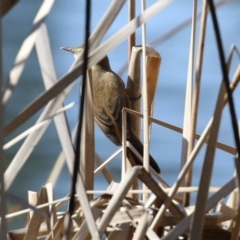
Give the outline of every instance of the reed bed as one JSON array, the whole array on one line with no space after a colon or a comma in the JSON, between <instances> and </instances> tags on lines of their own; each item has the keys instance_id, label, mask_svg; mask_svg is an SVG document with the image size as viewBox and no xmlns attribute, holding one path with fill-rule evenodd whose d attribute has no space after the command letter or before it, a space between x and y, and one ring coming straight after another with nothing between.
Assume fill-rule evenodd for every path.
<instances>
[{"instance_id":1,"label":"reed bed","mask_svg":"<svg viewBox=\"0 0 240 240\"><path fill-rule=\"evenodd\" d=\"M240 80L240 65L236 67L234 76L230 82L228 75L234 53L240 55L237 47L232 47L226 59L224 55L215 9L228 1L220 1L214 6L212 0L204 0L201 12L197 8L197 0L193 1L192 18L176 27L165 36L161 36L160 40L174 34L186 24L191 24L191 30L183 128L178 127L153 117L156 90L161 69L161 55L152 46L147 45L146 38L147 33L146 24L148 20L170 4L169 0L156 1L153 5L147 8L144 0L141 1L141 13L136 14L136 6L140 1L129 0L129 22L102 43L103 37L120 11L125 1L121 0L114 0L94 31L89 35L89 23L91 16L90 1L86 1L85 49L83 54L77 59L66 74L58 80L54 65L47 26L45 20L54 4L54 0L44 0L33 22L30 32L18 52L8 80L2 88L2 108L11 99L13 91L18 87L18 82L31 51L35 46L40 65L45 91L25 108L12 121L2 128L1 138L7 137L40 110L43 109L36 123L27 130L2 146L5 151L23 138L23 143L5 171L1 166L0 177L1 190L0 194L1 240L60 239L160 239L164 240L183 239L198 240L229 239L234 240L239 239L240 221L239 195L240 167L239 161L240 145L236 113L232 94L237 87ZM132 102L131 109L123 109L122 114L123 123L122 130L123 136L121 148L103 161L94 148L94 117L92 109L91 67L127 38L129 39L128 79L126 87L129 96L138 96L142 93L142 99ZM62 150L46 183L38 192L28 191L28 202L7 192L11 185L52 121L56 127ZM208 14L212 20L222 71L222 81L216 103L214 114L201 134L196 134L200 93L207 20ZM153 123L182 135L181 169L172 187L149 166L149 141ZM235 171L232 178L220 187L210 186L216 148L223 150L235 158ZM64 106L63 101L73 88L75 80L83 74L82 94L80 98L79 123L71 132L68 126L68 120L64 112L73 105ZM229 106L235 141L235 147L218 142L218 136L222 113L225 105ZM140 125L143 121L144 156L142 157L126 139L126 113L133 115L134 129L140 136ZM71 191L63 199L54 199L54 186L65 161L72 178ZM192 186L192 167L195 160L204 144L207 144L199 186ZM121 181L117 184L107 166L118 154L122 154ZM27 215L26 227L9 231L7 226L8 220L24 214ZM94 178L100 171L110 186L105 190L94 189ZM126 155L126 148L131 148L143 163L143 166L136 166ZM24 209L10 213L7 212L6 205L9 199L18 202ZM17 1L10 1L8 5L1 3L1 18L14 6ZM135 30L142 27L142 46L136 46ZM197 192L196 204L191 206L190 197L192 192ZM196 40L197 31L196 25L198 18L201 18L198 37ZM67 203L68 207L63 211L61 207ZM4 160L1 156L0 163L4 167ZM221 200L227 199L226 204ZM139 112L142 104L142 113ZM196 73L194 65L196 61Z\"/></svg>"}]
</instances>

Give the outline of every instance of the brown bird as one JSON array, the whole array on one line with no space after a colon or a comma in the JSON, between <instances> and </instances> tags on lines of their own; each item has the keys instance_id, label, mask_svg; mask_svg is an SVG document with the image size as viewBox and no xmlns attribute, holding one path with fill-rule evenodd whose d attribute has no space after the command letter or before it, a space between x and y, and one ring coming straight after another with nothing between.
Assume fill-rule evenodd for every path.
<instances>
[{"instance_id":1,"label":"brown bird","mask_svg":"<svg viewBox=\"0 0 240 240\"><path fill-rule=\"evenodd\" d=\"M130 104L128 95L127 95L124 83L120 77L113 71L112 71L110 66L108 57L106 55L100 62L92 66L93 95L93 100L94 114L95 120L100 128L103 132L115 145L120 146L122 145L122 109L125 107L130 109ZM136 149L143 157L143 145L137 136L134 132L131 127L131 118L130 114L127 114L127 139ZM76 47L72 48L62 47L61 49L68 51L74 54L75 58L81 53L85 46L83 45ZM134 153L128 148L127 153L128 157L132 159L137 165L142 165L142 163ZM151 167L158 173L160 173L160 169L158 165L150 154L149 159Z\"/></svg>"}]
</instances>

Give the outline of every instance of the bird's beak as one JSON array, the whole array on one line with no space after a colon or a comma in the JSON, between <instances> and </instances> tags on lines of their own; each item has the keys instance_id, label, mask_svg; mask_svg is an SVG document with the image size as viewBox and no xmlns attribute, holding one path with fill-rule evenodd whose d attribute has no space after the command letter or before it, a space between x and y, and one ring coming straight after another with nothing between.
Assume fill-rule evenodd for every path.
<instances>
[{"instance_id":1,"label":"bird's beak","mask_svg":"<svg viewBox=\"0 0 240 240\"><path fill-rule=\"evenodd\" d=\"M73 53L74 53L74 52L73 48L67 47L62 47L59 49L63 50Z\"/></svg>"}]
</instances>

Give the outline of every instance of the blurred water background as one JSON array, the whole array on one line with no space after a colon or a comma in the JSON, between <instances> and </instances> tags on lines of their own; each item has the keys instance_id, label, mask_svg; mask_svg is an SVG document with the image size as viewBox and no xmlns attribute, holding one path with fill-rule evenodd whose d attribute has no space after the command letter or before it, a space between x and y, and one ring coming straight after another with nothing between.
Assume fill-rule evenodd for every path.
<instances>
[{"instance_id":1,"label":"blurred water background","mask_svg":"<svg viewBox=\"0 0 240 240\"><path fill-rule=\"evenodd\" d=\"M176 26L192 16L192 1L186 0L172 2L169 6L150 20L147 24L147 43L154 43L153 47L158 50L162 57L162 61L158 86L155 103L154 117L180 127L183 125L183 120L185 97L185 87L187 75L190 35L190 25L163 41L157 41ZM57 0L54 5L46 22L51 43L51 47L58 78L64 75L68 70L73 62L73 55L60 50L60 46L75 46L83 43L84 31L85 4L83 0L73 0L69 1ZM27 190L37 191L45 184L61 148L54 124L52 123L23 168L8 191L27 200ZM6 82L10 70L21 45L28 34L33 20L43 1L22 0L3 18L2 25L3 53L3 77ZM200 102L199 115L196 132L201 133L213 114L221 79L221 71L211 18L208 16L208 23L205 48ZM150 148L152 154L158 162L162 170L162 177L171 185L175 180L179 171L181 152L181 135L157 125L153 125L151 144ZM19 83L5 110L5 124L11 121L19 112L44 91L44 87L35 48L27 62ZM233 43L240 49L240 35L239 31L240 21L240 0L234 0L216 9L224 46L225 55L227 56ZM233 173L233 156L218 149L216 152L212 185L220 186L230 179ZM109 54L112 69L119 72L126 63L128 54L127 39ZM107 159L117 148L104 136L96 125L96 150L103 159ZM224 111L219 136L219 141L234 146L228 106ZM65 100L66 105L73 101L77 103L75 107L67 111L67 115L70 127L74 127L77 121L79 97L79 79L76 86ZM70 177L66 165L54 189L56 198L63 197L70 191ZM91 28L94 29L110 4L110 0L96 1L92 2L92 11ZM128 9L127 2L103 39L106 39L128 22ZM194 166L193 185L198 185L203 160L206 148L204 147L198 157ZM120 181L120 157L110 164L110 168L117 181ZM39 113L12 134L6 138L6 142L33 124L39 115ZM6 166L10 162L23 142L20 142L6 152ZM106 189L108 183L99 175L95 184L95 189ZM231 80L239 60L235 54L229 76ZM234 94L237 113L239 117L239 88ZM138 28L137 35L137 44L141 44L141 32ZM127 77L127 70L121 76L126 83ZM12 225L24 227L19 220ZM146 0L148 6L152 5L155 1ZM199 1L199 12L203 1ZM137 6L137 13L140 13L140 6Z\"/></svg>"}]
</instances>

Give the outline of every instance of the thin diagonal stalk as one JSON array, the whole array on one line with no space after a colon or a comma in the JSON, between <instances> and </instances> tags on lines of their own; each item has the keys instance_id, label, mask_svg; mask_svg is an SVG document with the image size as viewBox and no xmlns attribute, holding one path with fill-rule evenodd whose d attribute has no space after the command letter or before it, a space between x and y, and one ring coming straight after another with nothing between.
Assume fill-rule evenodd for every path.
<instances>
[{"instance_id":1,"label":"thin diagonal stalk","mask_svg":"<svg viewBox=\"0 0 240 240\"><path fill-rule=\"evenodd\" d=\"M208 0L210 9L211 11L212 19L214 27L215 33L216 38L219 51L219 55L221 67L223 78L223 80L225 84L227 94L229 101L229 107L232 124L234 137L237 150L238 154L238 159L240 155L240 140L238 134L238 127L236 114L235 110L234 105L232 94L229 85L229 81L228 72L227 68L225 64L225 59L220 32L216 15L214 5L212 1L213 0Z\"/></svg>"}]
</instances>

